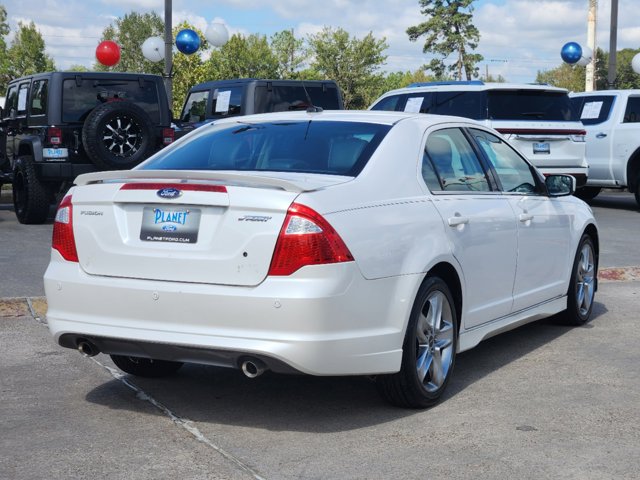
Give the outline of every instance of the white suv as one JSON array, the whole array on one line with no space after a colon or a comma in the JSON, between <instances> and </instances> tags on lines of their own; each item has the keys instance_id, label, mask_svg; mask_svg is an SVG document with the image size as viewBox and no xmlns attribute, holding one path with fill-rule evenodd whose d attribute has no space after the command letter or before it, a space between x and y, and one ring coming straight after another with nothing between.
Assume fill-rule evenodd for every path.
<instances>
[{"instance_id":1,"label":"white suv","mask_svg":"<svg viewBox=\"0 0 640 480\"><path fill-rule=\"evenodd\" d=\"M370 109L460 116L475 119L499 131L530 161L544 174L567 174L575 176L578 188L587 183L588 166L585 156L585 131L578 114L572 105L567 90L546 85L495 83L487 83L480 81L463 82L435 82L419 83L385 93L373 103Z\"/></svg>"}]
</instances>

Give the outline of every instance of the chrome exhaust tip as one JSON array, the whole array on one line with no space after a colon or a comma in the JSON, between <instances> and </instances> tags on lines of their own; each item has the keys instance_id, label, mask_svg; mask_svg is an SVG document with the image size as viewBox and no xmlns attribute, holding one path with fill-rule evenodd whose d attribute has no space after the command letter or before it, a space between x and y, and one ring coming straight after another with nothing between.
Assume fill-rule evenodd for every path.
<instances>
[{"instance_id":1,"label":"chrome exhaust tip","mask_svg":"<svg viewBox=\"0 0 640 480\"><path fill-rule=\"evenodd\" d=\"M85 357L91 357L95 356L100 352L97 346L93 344L87 340L80 340L77 345L78 351Z\"/></svg>"},{"instance_id":2,"label":"chrome exhaust tip","mask_svg":"<svg viewBox=\"0 0 640 480\"><path fill-rule=\"evenodd\" d=\"M251 378L255 378L261 375L265 372L266 368L264 364L260 360L254 359L247 359L242 362L241 367L242 371L246 377Z\"/></svg>"}]
</instances>

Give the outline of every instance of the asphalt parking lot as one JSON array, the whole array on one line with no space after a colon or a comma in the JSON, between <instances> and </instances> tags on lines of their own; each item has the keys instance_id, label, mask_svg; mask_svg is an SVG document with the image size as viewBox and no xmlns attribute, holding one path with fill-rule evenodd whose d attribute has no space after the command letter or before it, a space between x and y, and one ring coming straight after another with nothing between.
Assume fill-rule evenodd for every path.
<instances>
[{"instance_id":1,"label":"asphalt parking lot","mask_svg":"<svg viewBox=\"0 0 640 480\"><path fill-rule=\"evenodd\" d=\"M141 379L120 374L103 354L88 360L75 352L55 346L46 328L40 281L48 256L51 225L26 227L15 224L10 205L0 205L0 235L2 239L0 295L0 469L0 479L84 478L195 479L421 479L425 478L624 479L637 478L640 467L640 334L636 326L640 291L640 214L631 195L613 193L597 198L593 205L602 233L601 266L606 268L596 299L593 318L585 327L567 329L547 319L492 338L458 357L455 372L443 402L430 410L418 411L391 408L379 398L372 382L365 378L319 378L266 374L252 381L235 371L189 364L175 376L159 380Z\"/></svg>"}]
</instances>

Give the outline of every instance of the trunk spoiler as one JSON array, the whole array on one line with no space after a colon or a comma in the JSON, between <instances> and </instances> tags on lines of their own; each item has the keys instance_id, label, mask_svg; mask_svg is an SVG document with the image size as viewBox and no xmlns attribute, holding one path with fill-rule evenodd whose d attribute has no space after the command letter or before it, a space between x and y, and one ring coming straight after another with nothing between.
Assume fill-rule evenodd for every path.
<instances>
[{"instance_id":1,"label":"trunk spoiler","mask_svg":"<svg viewBox=\"0 0 640 480\"><path fill-rule=\"evenodd\" d=\"M306 185L275 177L214 171L166 170L119 170L82 174L76 178L74 184L80 186L105 183L129 182L131 180L166 180L178 183L191 180L200 181L209 181L229 185L253 187L268 187L296 193L315 190L325 185L318 182L313 182Z\"/></svg>"}]
</instances>

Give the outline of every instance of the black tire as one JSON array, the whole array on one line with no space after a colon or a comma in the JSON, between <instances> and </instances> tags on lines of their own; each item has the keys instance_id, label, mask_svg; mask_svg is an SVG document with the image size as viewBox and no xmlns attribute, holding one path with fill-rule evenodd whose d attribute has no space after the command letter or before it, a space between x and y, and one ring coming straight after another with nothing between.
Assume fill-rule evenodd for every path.
<instances>
[{"instance_id":1,"label":"black tire","mask_svg":"<svg viewBox=\"0 0 640 480\"><path fill-rule=\"evenodd\" d=\"M636 179L634 193L636 202L639 207L640 207L640 175L639 173Z\"/></svg>"},{"instance_id":2,"label":"black tire","mask_svg":"<svg viewBox=\"0 0 640 480\"><path fill-rule=\"evenodd\" d=\"M104 170L121 169L129 169L135 166L152 154L155 150L155 140L154 131L151 120L142 108L130 102L124 101L117 101L102 104L95 108L87 117L84 123L82 133L82 140L85 151L94 164Z\"/></svg>"},{"instance_id":3,"label":"black tire","mask_svg":"<svg viewBox=\"0 0 640 480\"><path fill-rule=\"evenodd\" d=\"M158 360L136 357L114 355L110 355L112 360L119 368L125 372L136 376L145 377L161 377L168 376L175 373L182 367L183 363L163 360Z\"/></svg>"},{"instance_id":4,"label":"black tire","mask_svg":"<svg viewBox=\"0 0 640 480\"><path fill-rule=\"evenodd\" d=\"M12 190L15 213L20 223L25 224L41 224L45 222L49 213L50 201L50 194L46 187L41 183L37 177L32 156L24 156L18 158L14 164Z\"/></svg>"},{"instance_id":5,"label":"black tire","mask_svg":"<svg viewBox=\"0 0 640 480\"><path fill-rule=\"evenodd\" d=\"M593 241L588 234L584 234L581 239L574 260L567 298L567 308L565 312L559 316L559 322L565 325L576 326L582 325L588 321L591 316L597 283L597 259Z\"/></svg>"},{"instance_id":6,"label":"black tire","mask_svg":"<svg viewBox=\"0 0 640 480\"><path fill-rule=\"evenodd\" d=\"M586 202L588 202L592 200L601 192L602 188L600 187L581 187L575 191L575 196Z\"/></svg>"},{"instance_id":7,"label":"black tire","mask_svg":"<svg viewBox=\"0 0 640 480\"><path fill-rule=\"evenodd\" d=\"M393 405L406 408L426 408L438 402L446 388L454 367L458 333L456 308L451 293L446 283L438 277L430 277L425 280L419 291L412 309L404 340L401 368L398 373L389 375L379 375L376 379L378 389L382 396Z\"/></svg>"}]
</instances>

